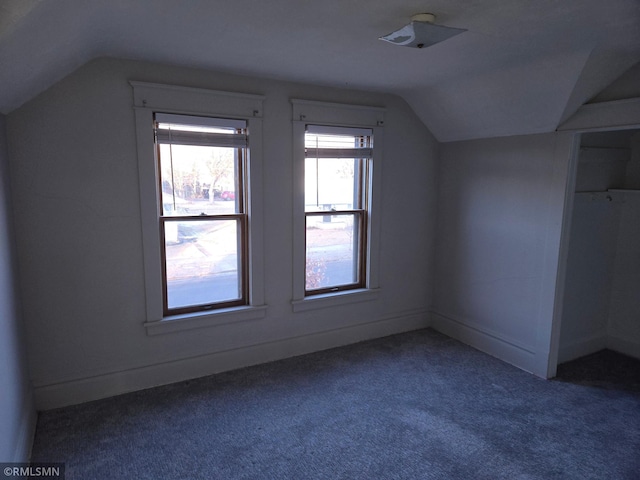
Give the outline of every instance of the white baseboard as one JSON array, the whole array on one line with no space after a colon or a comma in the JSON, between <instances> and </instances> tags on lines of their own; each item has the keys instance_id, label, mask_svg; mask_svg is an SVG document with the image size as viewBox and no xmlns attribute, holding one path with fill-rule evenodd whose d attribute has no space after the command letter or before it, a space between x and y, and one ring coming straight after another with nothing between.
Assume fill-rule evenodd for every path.
<instances>
[{"instance_id":1,"label":"white baseboard","mask_svg":"<svg viewBox=\"0 0 640 480\"><path fill-rule=\"evenodd\" d=\"M583 337L573 341L566 345L561 345L558 352L558 364L564 363L599 351L607 347L607 337L606 330L597 334L586 337Z\"/></svg>"},{"instance_id":2,"label":"white baseboard","mask_svg":"<svg viewBox=\"0 0 640 480\"><path fill-rule=\"evenodd\" d=\"M428 327L429 323L428 311L424 310L406 313L368 323L271 342L174 361L84 378L35 388L35 401L37 410L44 410L77 404L139 390L205 376L213 374L337 347L390 335Z\"/></svg>"},{"instance_id":3,"label":"white baseboard","mask_svg":"<svg viewBox=\"0 0 640 480\"><path fill-rule=\"evenodd\" d=\"M25 403L21 416L20 427L13 458L13 462L21 463L30 461L31 451L35 435L37 420L37 413L32 400ZM31 392L29 392L29 399L32 399Z\"/></svg>"},{"instance_id":4,"label":"white baseboard","mask_svg":"<svg viewBox=\"0 0 640 480\"><path fill-rule=\"evenodd\" d=\"M466 320L452 318L435 312L431 312L431 327L440 332L488 354L528 372L545 377L547 372L538 372L534 348L521 343Z\"/></svg>"},{"instance_id":5,"label":"white baseboard","mask_svg":"<svg viewBox=\"0 0 640 480\"><path fill-rule=\"evenodd\" d=\"M606 348L636 358L640 359L640 343L614 336L608 336L606 342Z\"/></svg>"}]
</instances>

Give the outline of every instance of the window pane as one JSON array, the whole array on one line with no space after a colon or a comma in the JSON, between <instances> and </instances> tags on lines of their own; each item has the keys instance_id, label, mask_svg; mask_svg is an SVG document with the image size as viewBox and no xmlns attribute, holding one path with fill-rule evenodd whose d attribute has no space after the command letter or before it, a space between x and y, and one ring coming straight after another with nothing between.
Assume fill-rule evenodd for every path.
<instances>
[{"instance_id":1,"label":"window pane","mask_svg":"<svg viewBox=\"0 0 640 480\"><path fill-rule=\"evenodd\" d=\"M240 150L236 148L169 144L160 144L160 169L162 197L162 214L166 216L176 216L209 214L240 213L239 195L236 188L236 179L239 162L238 157Z\"/></svg>"},{"instance_id":2,"label":"window pane","mask_svg":"<svg viewBox=\"0 0 640 480\"><path fill-rule=\"evenodd\" d=\"M341 158L336 159L328 158L317 159L308 157L305 162L305 211L338 210L345 210L357 208L357 204L355 200L357 175L357 160L353 159Z\"/></svg>"},{"instance_id":3,"label":"window pane","mask_svg":"<svg viewBox=\"0 0 640 480\"><path fill-rule=\"evenodd\" d=\"M306 290L312 290L359 283L359 239L360 231L358 214L342 214L340 215L307 215L306 238Z\"/></svg>"},{"instance_id":4,"label":"window pane","mask_svg":"<svg viewBox=\"0 0 640 480\"><path fill-rule=\"evenodd\" d=\"M167 299L169 309L237 300L242 297L239 245L241 246L239 220L234 218L229 220L165 220L165 240Z\"/></svg>"}]
</instances>

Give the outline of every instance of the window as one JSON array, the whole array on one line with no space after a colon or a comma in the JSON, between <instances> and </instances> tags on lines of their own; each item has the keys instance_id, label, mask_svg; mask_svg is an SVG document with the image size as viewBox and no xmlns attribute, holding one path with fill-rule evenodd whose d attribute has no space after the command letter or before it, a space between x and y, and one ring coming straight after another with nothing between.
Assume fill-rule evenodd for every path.
<instances>
[{"instance_id":1,"label":"window","mask_svg":"<svg viewBox=\"0 0 640 480\"><path fill-rule=\"evenodd\" d=\"M248 220L245 208L246 181L245 176L248 149L246 120L239 120L155 113L155 135L157 152L159 189L158 204L163 275L163 308L165 316L247 304L247 244Z\"/></svg>"},{"instance_id":2,"label":"window","mask_svg":"<svg viewBox=\"0 0 640 480\"><path fill-rule=\"evenodd\" d=\"M299 100L292 100L294 121L294 287L292 304L294 312L378 298L378 254L380 222L377 196L380 188L381 156L384 108L358 106Z\"/></svg>"},{"instance_id":3,"label":"window","mask_svg":"<svg viewBox=\"0 0 640 480\"><path fill-rule=\"evenodd\" d=\"M265 316L264 294L262 188L262 96L137 82L130 82L133 88L136 125L146 303L146 331L151 335L261 318Z\"/></svg>"},{"instance_id":4,"label":"window","mask_svg":"<svg viewBox=\"0 0 640 480\"><path fill-rule=\"evenodd\" d=\"M305 294L310 295L365 287L368 209L370 163L372 159L373 143L373 130L307 125L305 136L305 286Z\"/></svg>"}]
</instances>

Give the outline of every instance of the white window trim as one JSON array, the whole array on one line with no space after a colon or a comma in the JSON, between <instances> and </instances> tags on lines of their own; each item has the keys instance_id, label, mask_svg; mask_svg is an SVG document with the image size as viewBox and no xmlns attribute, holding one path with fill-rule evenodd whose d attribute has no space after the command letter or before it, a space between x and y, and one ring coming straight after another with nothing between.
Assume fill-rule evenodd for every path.
<instances>
[{"instance_id":1,"label":"white window trim","mask_svg":"<svg viewBox=\"0 0 640 480\"><path fill-rule=\"evenodd\" d=\"M379 294L380 206L381 177L383 144L384 108L292 99L293 121L293 175L294 181L293 204L293 293L292 306L294 313L378 299ZM374 155L373 166L369 181L370 196L367 251L366 288L362 289L348 290L305 297L305 267L306 261L305 242L304 179L305 149L304 144L305 131L307 124L341 127L372 128L374 139Z\"/></svg>"},{"instance_id":2,"label":"white window trim","mask_svg":"<svg viewBox=\"0 0 640 480\"><path fill-rule=\"evenodd\" d=\"M264 96L156 84L132 81L136 128L145 285L146 307L146 320L144 324L148 335L152 335L263 318L267 314L264 299L263 203L262 160L262 117ZM249 305L167 317L163 317L161 248L159 236L157 164L153 130L153 116L155 112L236 118L246 120L249 131L250 157L248 173L249 257Z\"/></svg>"}]
</instances>

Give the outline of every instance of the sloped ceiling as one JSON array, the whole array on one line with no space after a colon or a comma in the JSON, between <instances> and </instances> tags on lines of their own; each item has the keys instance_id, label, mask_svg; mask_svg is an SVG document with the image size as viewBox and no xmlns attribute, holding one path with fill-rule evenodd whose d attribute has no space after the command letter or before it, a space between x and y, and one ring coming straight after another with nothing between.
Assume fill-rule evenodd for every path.
<instances>
[{"instance_id":1,"label":"sloped ceiling","mask_svg":"<svg viewBox=\"0 0 640 480\"><path fill-rule=\"evenodd\" d=\"M640 60L640 0L433 0L425 2L410 0L191 0L187 2L168 0L5 0L0 2L0 111L7 114L86 62L100 56L113 56L324 85L381 91L401 95L440 141L446 141L551 131L578 108ZM423 50L394 46L376 39L408 23L411 14L427 11L436 14L438 23L469 30L465 33Z\"/></svg>"}]
</instances>

